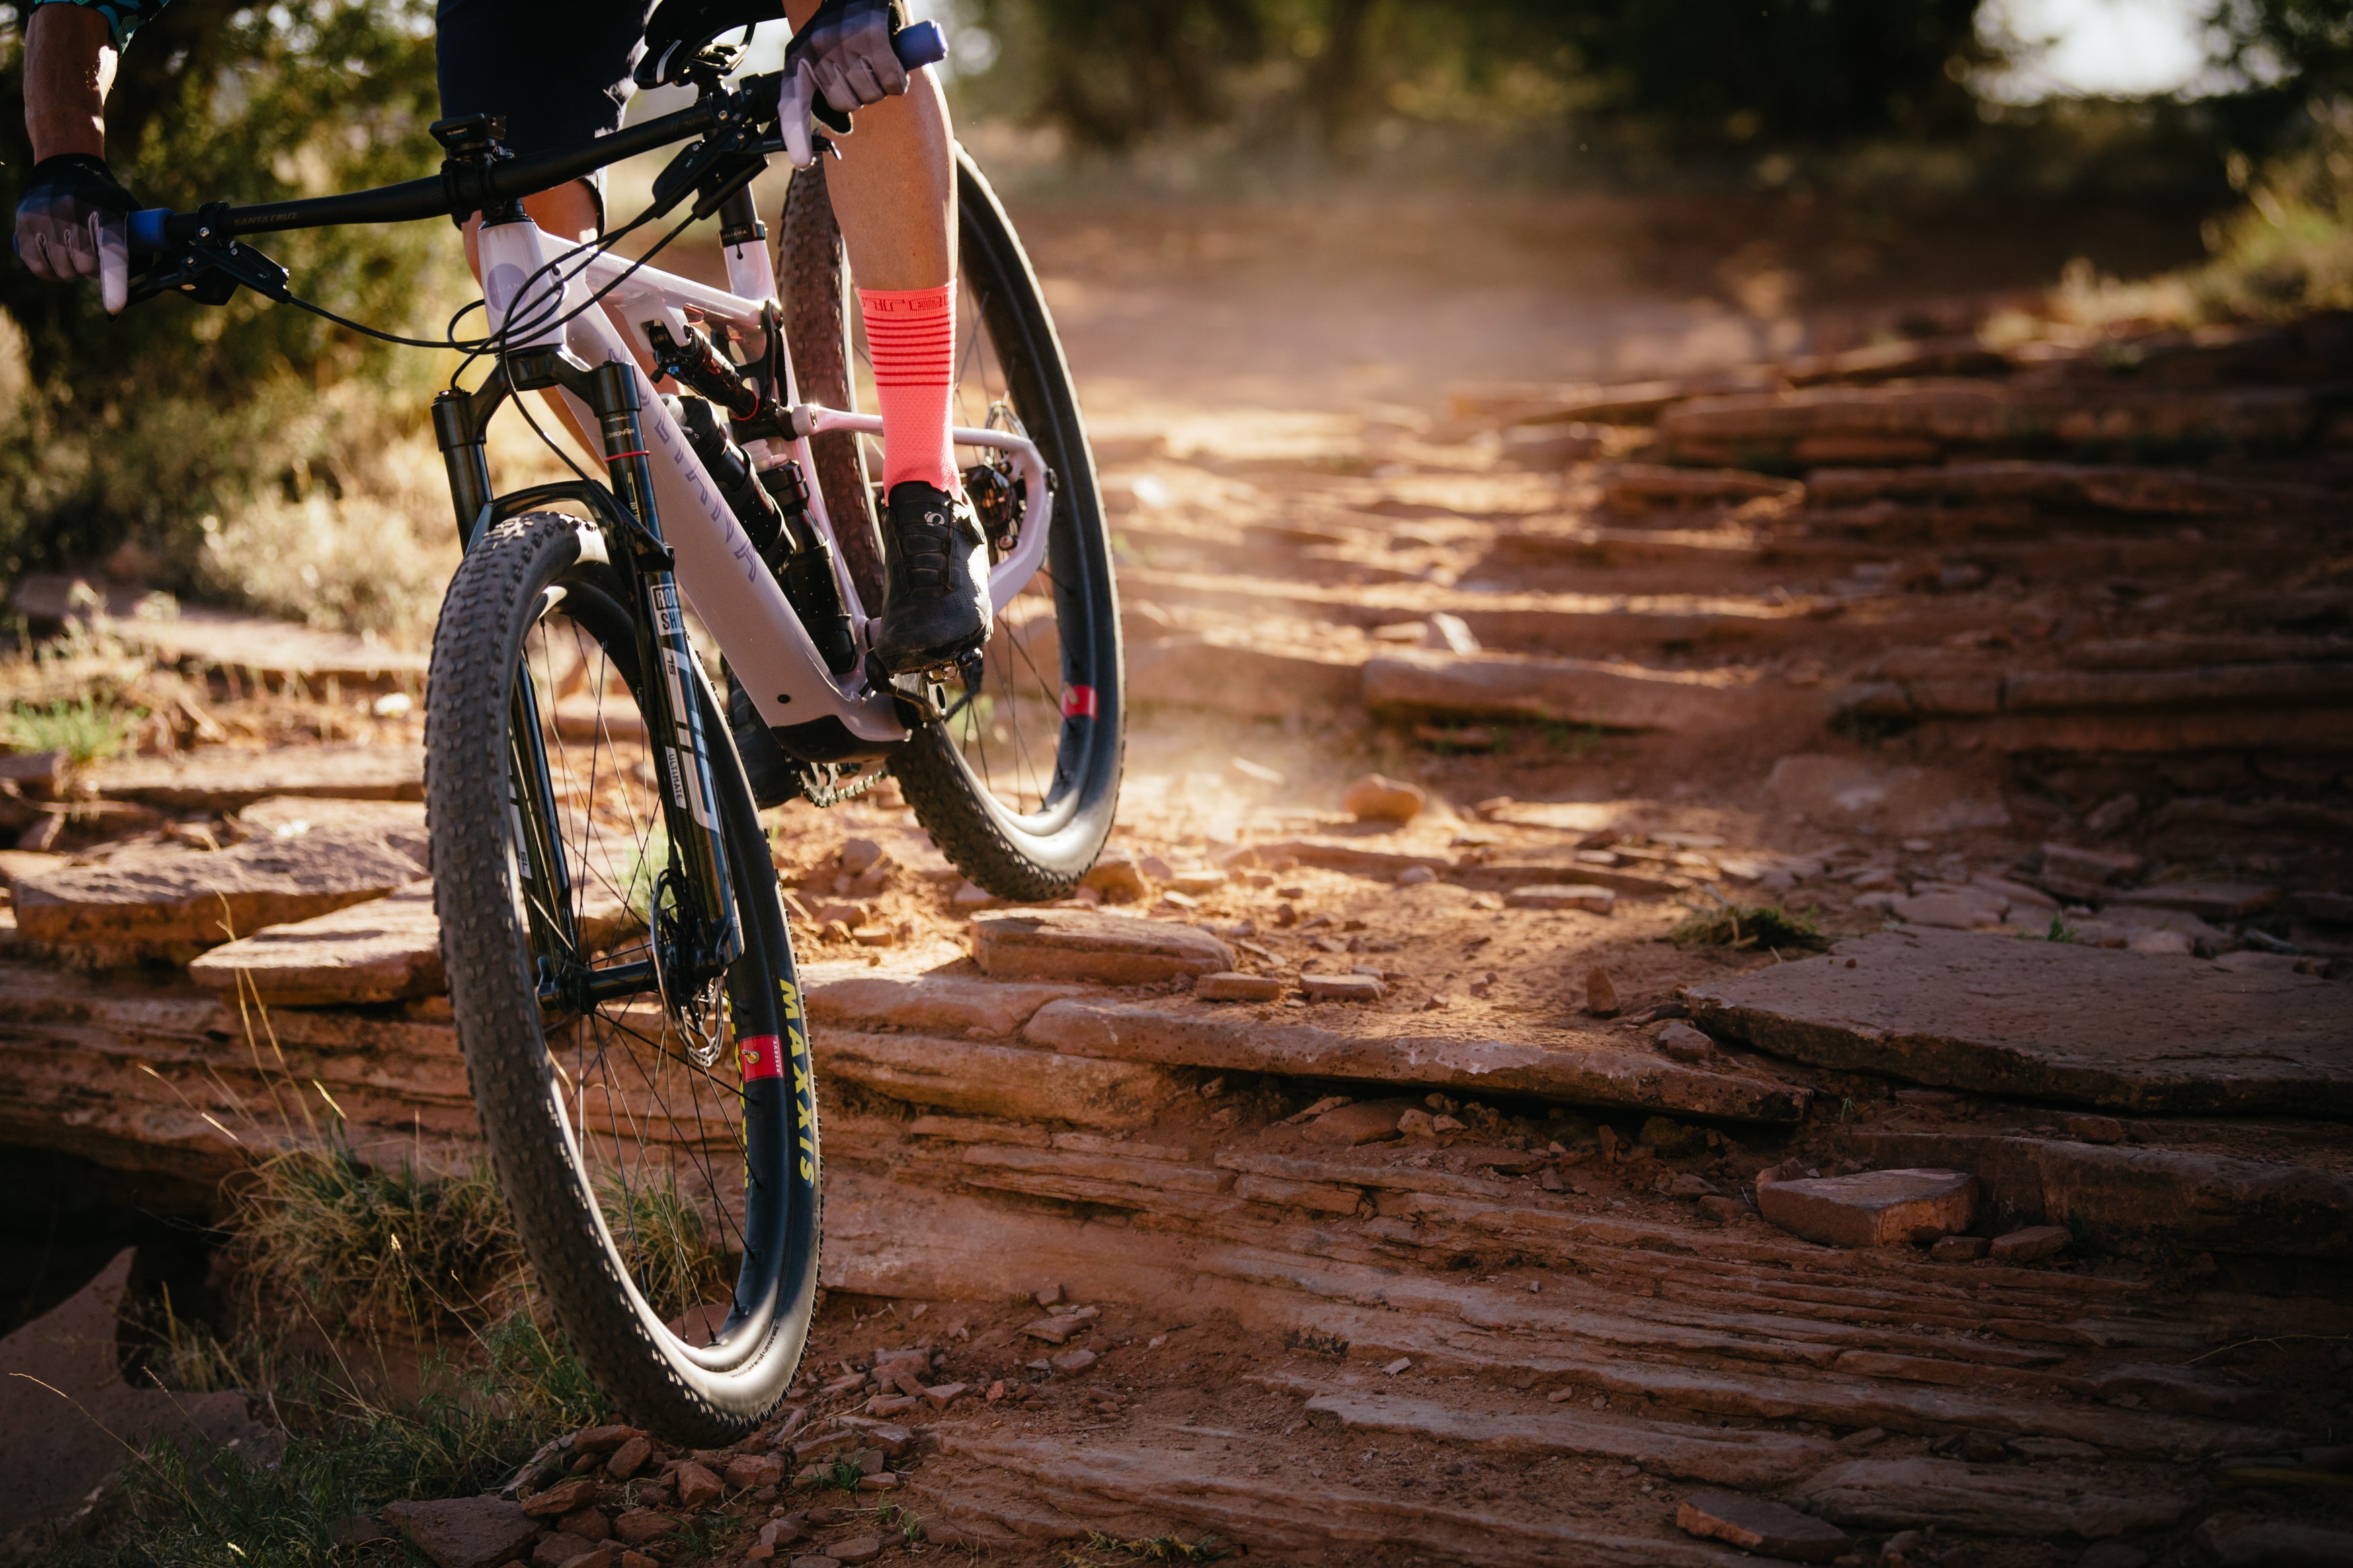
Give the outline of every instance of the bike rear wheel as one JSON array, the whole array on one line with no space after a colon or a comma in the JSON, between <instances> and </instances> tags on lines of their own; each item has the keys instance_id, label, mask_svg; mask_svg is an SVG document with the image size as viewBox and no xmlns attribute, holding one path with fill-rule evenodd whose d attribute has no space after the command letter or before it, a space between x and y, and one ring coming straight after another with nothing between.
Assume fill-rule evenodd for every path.
<instances>
[{"instance_id":1,"label":"bike rear wheel","mask_svg":"<svg viewBox=\"0 0 2353 1568\"><path fill-rule=\"evenodd\" d=\"M713 1447L741 1438L777 1405L800 1363L818 1279L819 1214L818 1113L788 934L759 816L706 681L685 680L711 746L715 809L742 932L742 954L719 976L690 985L666 941L688 904L660 807L663 752L648 745L634 601L593 525L544 512L506 521L475 543L454 579L436 633L427 704L427 804L438 914L456 1028L495 1170L534 1275L588 1371L630 1417L673 1441ZM650 961L658 986L599 1001L543 979Z\"/></svg>"},{"instance_id":2,"label":"bike rear wheel","mask_svg":"<svg viewBox=\"0 0 2353 1568\"><path fill-rule=\"evenodd\" d=\"M1018 428L1041 448L1055 489L1048 553L1036 576L1009 604L999 605L976 687L953 692L949 717L921 725L890 759L908 802L944 854L979 886L1003 899L1035 901L1066 896L1093 864L1111 829L1124 756L1124 670L1111 549L1084 426L1066 362L1035 275L1007 216L977 167L959 150L958 376L952 415L957 425ZM847 409L871 396L850 291L820 164L794 176L779 232L787 323L802 395ZM838 434L816 438L817 480L869 612L881 605L880 556L864 553L876 535L872 491L856 437Z\"/></svg>"}]
</instances>

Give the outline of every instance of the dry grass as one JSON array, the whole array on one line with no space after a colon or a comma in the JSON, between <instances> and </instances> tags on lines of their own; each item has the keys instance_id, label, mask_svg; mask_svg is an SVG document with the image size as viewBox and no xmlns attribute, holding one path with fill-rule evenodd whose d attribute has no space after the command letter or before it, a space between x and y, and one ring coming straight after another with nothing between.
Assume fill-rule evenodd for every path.
<instances>
[{"instance_id":1,"label":"dry grass","mask_svg":"<svg viewBox=\"0 0 2353 1568\"><path fill-rule=\"evenodd\" d=\"M2314 107L2316 132L2304 149L2256 169L2239 159L2232 167L2233 183L2247 195L2245 206L2210 226L2206 237L2211 260L2139 281L2101 277L2084 261L2071 265L2051 300L2052 314L2061 325L2098 331L2193 327L2219 322L2287 319L2317 311L2353 309L2353 100Z\"/></svg>"},{"instance_id":2,"label":"dry grass","mask_svg":"<svg viewBox=\"0 0 2353 1568\"><path fill-rule=\"evenodd\" d=\"M678 1185L674 1171L634 1173L626 1184L610 1172L598 1181L598 1198L606 1221L649 1305L667 1321L694 1307L728 1299L732 1286L718 1233L699 1205Z\"/></svg>"},{"instance_id":3,"label":"dry grass","mask_svg":"<svg viewBox=\"0 0 2353 1568\"><path fill-rule=\"evenodd\" d=\"M248 1283L269 1294L301 1304L328 1329L427 1331L453 1321L480 1321L511 1309L521 1298L523 1262L501 1198L486 1165L440 1178L365 1165L340 1139L331 1136L323 1148L296 1147L257 1163L236 1193L230 1226Z\"/></svg>"},{"instance_id":4,"label":"dry grass","mask_svg":"<svg viewBox=\"0 0 2353 1568\"><path fill-rule=\"evenodd\" d=\"M138 1452L79 1531L57 1540L30 1535L0 1546L0 1562L49 1568L322 1568L348 1563L407 1561L401 1553L340 1547L333 1537L342 1522L396 1500L473 1495L495 1489L554 1434L610 1417L611 1411L576 1361L526 1314L516 1313L489 1327L468 1346L463 1356L428 1362L412 1395L386 1397L340 1359L325 1373L290 1365L277 1378L242 1383L281 1426L282 1452L271 1445L232 1448L161 1441Z\"/></svg>"},{"instance_id":5,"label":"dry grass","mask_svg":"<svg viewBox=\"0 0 2353 1568\"><path fill-rule=\"evenodd\" d=\"M192 571L195 592L317 626L378 635L394 646L418 649L428 644L438 608L460 554L443 461L428 432L393 432L395 408L381 405L410 393L348 385L333 395L350 407L344 418L353 429L383 428L381 438L345 445L331 463L290 466L278 493L259 495L234 512L201 518L202 540ZM569 476L518 415L508 411L491 426L493 482L505 490ZM533 408L543 426L557 428L544 409Z\"/></svg>"},{"instance_id":6,"label":"dry grass","mask_svg":"<svg viewBox=\"0 0 2353 1568\"><path fill-rule=\"evenodd\" d=\"M1717 946L1736 950L1762 949L1771 951L1826 951L1834 940L1809 915L1777 906L1746 906L1721 901L1715 908L1696 910L1669 931L1669 939L1680 947Z\"/></svg>"}]
</instances>

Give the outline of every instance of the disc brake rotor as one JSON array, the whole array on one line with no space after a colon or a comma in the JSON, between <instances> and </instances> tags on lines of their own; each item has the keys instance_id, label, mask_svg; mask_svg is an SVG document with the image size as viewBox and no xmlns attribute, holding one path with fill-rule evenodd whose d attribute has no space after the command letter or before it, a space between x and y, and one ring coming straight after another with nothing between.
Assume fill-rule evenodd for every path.
<instances>
[{"instance_id":1,"label":"disc brake rotor","mask_svg":"<svg viewBox=\"0 0 2353 1568\"><path fill-rule=\"evenodd\" d=\"M667 869L657 879L653 899L653 961L664 1010L681 1034L684 1055L698 1067L710 1068L727 1047L728 1018L723 974L715 974L696 983L685 983L679 977L685 967L680 961L690 951L687 941L691 922L683 916L679 904L680 879L674 870Z\"/></svg>"}]
</instances>

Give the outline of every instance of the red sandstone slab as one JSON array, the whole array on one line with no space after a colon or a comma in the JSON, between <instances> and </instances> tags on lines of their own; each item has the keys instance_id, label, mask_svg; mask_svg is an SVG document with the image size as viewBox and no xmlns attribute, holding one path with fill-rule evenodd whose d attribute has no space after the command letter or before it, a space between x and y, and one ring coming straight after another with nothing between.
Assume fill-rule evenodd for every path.
<instances>
[{"instance_id":1,"label":"red sandstone slab","mask_svg":"<svg viewBox=\"0 0 2353 1568\"><path fill-rule=\"evenodd\" d=\"M1467 1037L1377 1033L1376 1014L1362 1033L1302 1025L1268 1025L1253 1017L1071 999L1039 1009L1024 1030L1024 1038L1065 1055L1527 1095L1572 1103L1627 1107L1753 1121L1791 1121L1802 1117L1810 1091L1766 1078L1698 1068L1565 1035L1555 1046Z\"/></svg>"},{"instance_id":2,"label":"red sandstone slab","mask_svg":"<svg viewBox=\"0 0 2353 1568\"><path fill-rule=\"evenodd\" d=\"M274 750L222 747L204 749L185 759L132 759L92 769L90 779L100 798L132 801L168 810L202 810L231 814L273 795L417 802L423 799L423 752L420 745L320 745Z\"/></svg>"},{"instance_id":3,"label":"red sandstone slab","mask_svg":"<svg viewBox=\"0 0 2353 1568\"><path fill-rule=\"evenodd\" d=\"M14 891L19 936L24 942L108 951L126 956L185 957L261 928L310 919L382 896L416 879L422 868L408 852L373 831L331 828L286 838L266 837L218 852L166 850L22 877Z\"/></svg>"},{"instance_id":4,"label":"red sandstone slab","mask_svg":"<svg viewBox=\"0 0 2353 1568\"><path fill-rule=\"evenodd\" d=\"M2353 1052L2347 1051L2347 993L2341 984L2292 973L2229 970L2208 963L2057 943L1910 930L1849 941L1828 954L1694 987L1686 994L1695 1020L1715 1037L1745 1039L1767 1051L1820 1066L1988 1093L2149 1111L2281 1112L2338 1117L2353 1114Z\"/></svg>"},{"instance_id":5,"label":"red sandstone slab","mask_svg":"<svg viewBox=\"0 0 2353 1568\"><path fill-rule=\"evenodd\" d=\"M983 972L992 978L1135 984L1232 971L1236 961L1233 950L1212 935L1180 923L1077 910L1049 909L1013 910L978 915L972 920L975 957Z\"/></svg>"}]
</instances>

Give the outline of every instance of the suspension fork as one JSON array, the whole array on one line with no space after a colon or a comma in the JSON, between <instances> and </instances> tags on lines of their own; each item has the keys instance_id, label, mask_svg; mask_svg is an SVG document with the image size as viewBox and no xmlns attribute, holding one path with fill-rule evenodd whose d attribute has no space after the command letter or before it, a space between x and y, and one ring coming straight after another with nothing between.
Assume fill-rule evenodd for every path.
<instances>
[{"instance_id":1,"label":"suspension fork","mask_svg":"<svg viewBox=\"0 0 2353 1568\"><path fill-rule=\"evenodd\" d=\"M532 938L543 976L578 969L582 954L571 900L573 882L557 838L558 822L536 689L526 675L520 675L511 687L508 768L509 805L524 900L539 917L532 922ZM452 389L435 395L432 418L447 468L461 548L470 551L494 504L485 448L488 422L510 394L504 377L493 375L472 394Z\"/></svg>"},{"instance_id":2,"label":"suspension fork","mask_svg":"<svg viewBox=\"0 0 2353 1568\"><path fill-rule=\"evenodd\" d=\"M742 955L744 942L722 837L705 719L707 682L686 629L672 553L662 539L643 431L635 367L612 362L586 371L552 348L534 348L507 355L503 374L516 392L553 386L572 394L596 416L618 518L605 518L608 555L631 596L640 675L638 696L660 775L664 821L671 850L683 874L690 950L673 956L686 972L670 976L691 984L722 973ZM622 991L652 989L656 975L617 973L586 979L591 999ZM543 742L534 724L529 744L543 751L538 777L545 779Z\"/></svg>"}]
</instances>

